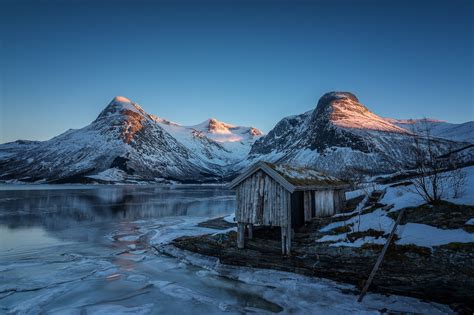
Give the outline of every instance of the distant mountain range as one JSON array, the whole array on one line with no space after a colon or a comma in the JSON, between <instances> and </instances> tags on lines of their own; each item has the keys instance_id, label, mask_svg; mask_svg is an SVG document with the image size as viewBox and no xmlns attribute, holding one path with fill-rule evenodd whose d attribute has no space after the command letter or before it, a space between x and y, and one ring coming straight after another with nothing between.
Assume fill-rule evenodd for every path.
<instances>
[{"instance_id":1,"label":"distant mountain range","mask_svg":"<svg viewBox=\"0 0 474 315\"><path fill-rule=\"evenodd\" d=\"M436 147L440 154L464 147L474 140L474 122L454 124L433 120L401 120L382 118L371 112L359 102L356 96L347 92L330 92L321 97L315 109L299 115L284 118L266 135L254 127L241 127L211 119L193 126L184 126L147 113L137 104L124 97L116 96L91 124L81 129L70 130L47 141L29 141L21 140L0 145L0 180L18 182L47 182L56 183L79 182L160 182L172 180L182 182L216 182L228 180L236 175L241 169L258 160L314 167L336 175L349 170L372 174L388 173L405 168L412 159L413 141L412 134L421 128L428 126L435 137ZM474 154L469 149L461 158L474 160Z\"/></svg>"}]
</instances>

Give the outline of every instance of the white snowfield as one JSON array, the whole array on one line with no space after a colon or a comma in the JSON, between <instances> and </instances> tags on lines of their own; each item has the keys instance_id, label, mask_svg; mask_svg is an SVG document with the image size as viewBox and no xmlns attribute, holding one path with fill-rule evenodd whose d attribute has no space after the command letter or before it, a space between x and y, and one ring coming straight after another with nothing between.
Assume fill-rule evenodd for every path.
<instances>
[{"instance_id":1,"label":"white snowfield","mask_svg":"<svg viewBox=\"0 0 474 315\"><path fill-rule=\"evenodd\" d=\"M248 154L253 143L264 134L261 131L253 127L247 127L237 126L222 122L212 118L193 126L185 126L154 116L156 122L171 135L186 147L199 155L204 160L223 166L236 163L244 159Z\"/></svg>"},{"instance_id":2,"label":"white snowfield","mask_svg":"<svg viewBox=\"0 0 474 315\"><path fill-rule=\"evenodd\" d=\"M439 246L455 242L464 243L474 243L474 233L469 233L462 229L442 229L425 224L411 223L398 226L396 234L400 237L395 243L401 245L413 244L418 246L427 247ZM390 233L395 221L387 215L387 211L382 209L378 209L372 212L353 217L347 221L333 222L320 230L324 232L342 226L352 224L351 228L351 232L359 232L366 231L370 229ZM381 202L385 204L395 206L389 211L392 212L407 207L414 207L425 203L422 198L405 187L401 186L397 187L379 186L378 189L386 189L386 193ZM359 239L352 243L346 237L348 233L343 233L336 235L327 235L317 240L319 242L334 242L329 246L340 246L359 247L366 243L379 244L384 244L387 240L384 238L367 237ZM474 205L474 167L466 167L467 178L465 190L462 196L457 198L448 198L447 201L459 204ZM465 224L471 224L472 218ZM354 193L351 193L348 198L353 197Z\"/></svg>"}]
</instances>

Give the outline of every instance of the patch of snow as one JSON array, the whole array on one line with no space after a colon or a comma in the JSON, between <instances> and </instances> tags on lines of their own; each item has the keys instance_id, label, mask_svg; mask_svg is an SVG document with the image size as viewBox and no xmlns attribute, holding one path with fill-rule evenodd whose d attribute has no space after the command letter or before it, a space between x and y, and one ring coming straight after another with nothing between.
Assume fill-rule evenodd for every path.
<instances>
[{"instance_id":1,"label":"patch of snow","mask_svg":"<svg viewBox=\"0 0 474 315\"><path fill-rule=\"evenodd\" d=\"M100 180L113 182L118 181L123 181L127 176L127 174L123 171L119 169L115 168L112 168L108 169L98 173L99 174L91 175L87 176L87 177Z\"/></svg>"},{"instance_id":2,"label":"patch of snow","mask_svg":"<svg viewBox=\"0 0 474 315\"><path fill-rule=\"evenodd\" d=\"M346 240L347 234L348 233L341 233L343 234L331 235L325 235L317 240L315 241L320 242L334 242L344 240Z\"/></svg>"},{"instance_id":3,"label":"patch of snow","mask_svg":"<svg viewBox=\"0 0 474 315\"><path fill-rule=\"evenodd\" d=\"M225 221L231 223L235 223L235 213L231 214L225 217L224 218Z\"/></svg>"},{"instance_id":4,"label":"patch of snow","mask_svg":"<svg viewBox=\"0 0 474 315\"><path fill-rule=\"evenodd\" d=\"M402 245L409 244L425 247L430 247L443 245L455 242L462 243L474 243L474 233L467 232L462 229L440 229L429 225L414 223L408 223L404 225L400 225L396 234L402 237L395 243Z\"/></svg>"},{"instance_id":5,"label":"patch of snow","mask_svg":"<svg viewBox=\"0 0 474 315\"><path fill-rule=\"evenodd\" d=\"M386 243L386 239L381 237L377 238L369 236L365 236L367 237L360 238L355 240L354 242L342 241L331 244L330 245L330 246L335 247L343 246L348 247L360 247L363 245L368 243L373 244L378 244L382 245Z\"/></svg>"}]
</instances>

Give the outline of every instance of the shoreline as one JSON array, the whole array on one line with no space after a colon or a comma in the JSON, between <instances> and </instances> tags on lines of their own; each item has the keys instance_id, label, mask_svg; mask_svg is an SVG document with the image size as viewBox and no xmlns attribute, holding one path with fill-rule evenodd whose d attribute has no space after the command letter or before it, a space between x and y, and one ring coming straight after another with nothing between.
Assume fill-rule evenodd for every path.
<instances>
[{"instance_id":1,"label":"shoreline","mask_svg":"<svg viewBox=\"0 0 474 315\"><path fill-rule=\"evenodd\" d=\"M340 217L314 220L300 232L296 234L293 255L286 257L281 255L279 233L265 228L254 230L254 239L247 241L245 249L236 249L236 232L230 231L213 235L185 236L174 239L170 244L162 245L160 252L173 256L180 250L198 254L206 257L215 259L222 265L245 267L289 272L315 278L328 279L346 284L354 285L358 290L362 288L383 246L379 244L369 244L359 247L332 247L330 242L317 243L313 240L322 236L320 232L310 233L326 225L332 219L341 220ZM474 307L474 301L471 294L474 290L474 268L468 263L474 261L474 243L451 244L429 248L412 245L397 245L392 243L384 261L368 292L374 293L406 296L449 305L453 310L462 314L471 314ZM221 222L227 228L229 223L221 218L214 218L199 224L211 228Z\"/></svg>"}]
</instances>

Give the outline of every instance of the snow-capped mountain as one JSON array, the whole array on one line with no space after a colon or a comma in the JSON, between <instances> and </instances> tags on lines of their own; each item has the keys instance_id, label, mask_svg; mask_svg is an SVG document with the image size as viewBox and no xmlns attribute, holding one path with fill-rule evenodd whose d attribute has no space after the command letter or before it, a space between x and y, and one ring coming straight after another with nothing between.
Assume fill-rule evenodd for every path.
<instances>
[{"instance_id":1,"label":"snow-capped mountain","mask_svg":"<svg viewBox=\"0 0 474 315\"><path fill-rule=\"evenodd\" d=\"M111 102L90 125L78 130L70 130L50 140L42 142L14 142L0 146L0 179L5 180L64 182L95 180L115 181L138 180L154 181L165 178L183 181L200 181L218 179L225 175L224 164L236 162L238 158L231 157L232 153L225 145L225 139L220 142L207 137L213 130L203 131L170 123L148 114L137 104L124 97L114 97ZM249 150L254 138L259 135L245 134L245 128L232 126L241 137L242 151Z\"/></svg>"},{"instance_id":2,"label":"snow-capped mountain","mask_svg":"<svg viewBox=\"0 0 474 315\"><path fill-rule=\"evenodd\" d=\"M173 122L153 116L154 120L164 129L182 144L197 154L203 159L222 166L234 164L239 162L246 158L253 143L264 134L261 131L253 127L245 127L237 126L222 122L212 118L194 126L183 126Z\"/></svg>"},{"instance_id":3,"label":"snow-capped mountain","mask_svg":"<svg viewBox=\"0 0 474 315\"><path fill-rule=\"evenodd\" d=\"M356 96L348 92L329 92L321 97L315 109L299 115L283 118L267 135L256 141L251 150L247 161L241 164L250 164L257 160L265 160L278 163L288 163L300 165L309 165L330 173L341 174L350 170L371 174L390 172L406 167L413 157L413 133L398 121L385 119L371 112L363 105L359 101ZM436 148L440 155L463 145L458 142L445 139L436 139Z\"/></svg>"},{"instance_id":4,"label":"snow-capped mountain","mask_svg":"<svg viewBox=\"0 0 474 315\"><path fill-rule=\"evenodd\" d=\"M440 155L453 151L459 152L463 161L474 162L474 121L458 125L434 120L399 120L380 117L361 104L354 94L347 92L330 92L321 97L315 109L302 114L284 118L266 135L254 127L241 127L211 119L192 126L184 126L147 113L137 104L124 97L115 97L91 124L81 129L71 130L47 141L17 141L0 145L0 180L13 180L31 182L82 182L87 181L116 182L176 180L183 182L195 182L225 180L232 178L244 167L259 160L314 167L332 174L346 176L350 171L371 174L388 173L406 168L412 161L414 145L413 136L428 125L434 138L435 148Z\"/></svg>"}]
</instances>

